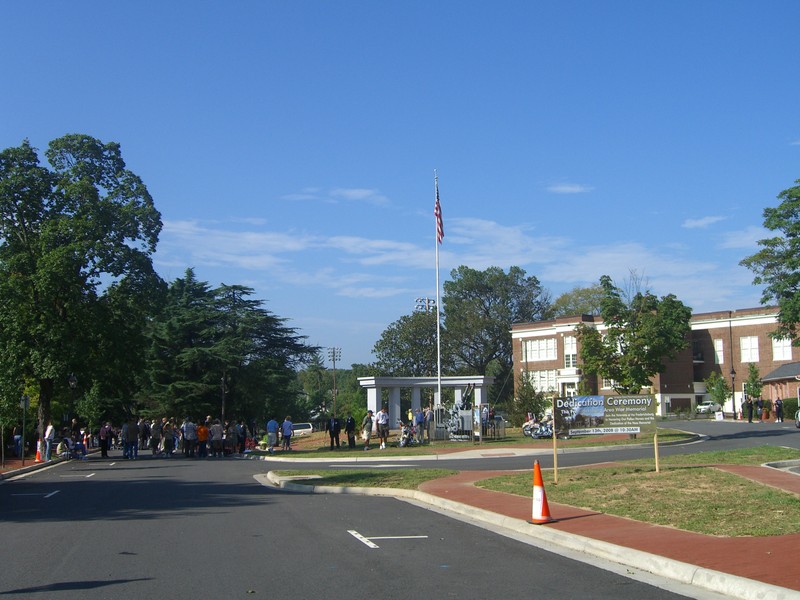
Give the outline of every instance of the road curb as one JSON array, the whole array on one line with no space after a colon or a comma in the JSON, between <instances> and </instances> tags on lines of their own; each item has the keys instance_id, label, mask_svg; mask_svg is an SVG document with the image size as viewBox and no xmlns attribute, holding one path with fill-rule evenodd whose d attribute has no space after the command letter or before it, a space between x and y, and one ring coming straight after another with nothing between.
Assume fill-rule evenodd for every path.
<instances>
[{"instance_id":1,"label":"road curb","mask_svg":"<svg viewBox=\"0 0 800 600\"><path fill-rule=\"evenodd\" d=\"M799 598L797 591L690 564L634 549L587 537L552 529L544 525L532 525L523 520L502 515L436 496L417 490L386 488L315 486L293 483L291 477L282 477L270 471L265 475L254 476L260 481L264 477L270 484L295 493L332 494L350 494L391 497L410 499L527 536L548 544L553 544L576 553L600 558L669 579L742 600L787 600ZM311 477L299 476L306 479Z\"/></svg>"}]
</instances>

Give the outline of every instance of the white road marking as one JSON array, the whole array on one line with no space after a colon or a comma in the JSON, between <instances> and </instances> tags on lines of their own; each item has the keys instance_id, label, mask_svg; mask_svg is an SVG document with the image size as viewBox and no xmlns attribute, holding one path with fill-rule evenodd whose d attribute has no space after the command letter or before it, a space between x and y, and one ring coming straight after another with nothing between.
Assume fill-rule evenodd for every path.
<instances>
[{"instance_id":1,"label":"white road marking","mask_svg":"<svg viewBox=\"0 0 800 600\"><path fill-rule=\"evenodd\" d=\"M60 491L61 490L56 490L52 492L46 495L45 494L45 498L49 498L59 493Z\"/></svg>"},{"instance_id":2,"label":"white road marking","mask_svg":"<svg viewBox=\"0 0 800 600\"><path fill-rule=\"evenodd\" d=\"M350 465L346 464L332 464L328 467L332 469L337 468L347 469L362 468L366 468L370 469L377 468L416 468L420 466L416 464L398 464L394 463L392 464L354 464Z\"/></svg>"},{"instance_id":3,"label":"white road marking","mask_svg":"<svg viewBox=\"0 0 800 600\"><path fill-rule=\"evenodd\" d=\"M369 538L354 530L348 530L348 532L371 549L377 549L380 547L371 540L410 539L428 539L427 535L397 536L373 536Z\"/></svg>"},{"instance_id":4,"label":"white road marking","mask_svg":"<svg viewBox=\"0 0 800 600\"><path fill-rule=\"evenodd\" d=\"M380 547L373 543L368 539L363 536L354 530L349 530L347 531L357 539L369 547L373 549L377 549Z\"/></svg>"}]
</instances>

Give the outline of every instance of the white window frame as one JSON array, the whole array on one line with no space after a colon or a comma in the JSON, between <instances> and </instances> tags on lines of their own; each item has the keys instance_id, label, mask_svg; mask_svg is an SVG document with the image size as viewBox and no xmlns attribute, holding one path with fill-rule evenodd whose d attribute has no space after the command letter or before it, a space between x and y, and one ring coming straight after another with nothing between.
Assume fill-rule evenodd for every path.
<instances>
[{"instance_id":1,"label":"white window frame","mask_svg":"<svg viewBox=\"0 0 800 600\"><path fill-rule=\"evenodd\" d=\"M527 371L528 380L535 391L544 393L548 392L552 392L556 390L556 384L557 370L552 369L550 370L543 370Z\"/></svg>"},{"instance_id":2,"label":"white window frame","mask_svg":"<svg viewBox=\"0 0 800 600\"><path fill-rule=\"evenodd\" d=\"M548 338L536 338L524 340L523 347L524 356L522 361L527 362L557 360L557 349L556 338L550 337Z\"/></svg>"},{"instance_id":3,"label":"white window frame","mask_svg":"<svg viewBox=\"0 0 800 600\"><path fill-rule=\"evenodd\" d=\"M792 361L792 343L790 338L772 338L772 345L773 361Z\"/></svg>"},{"instance_id":4,"label":"white window frame","mask_svg":"<svg viewBox=\"0 0 800 600\"><path fill-rule=\"evenodd\" d=\"M715 364L719 365L724 364L724 345L722 339L714 339L713 342L714 348Z\"/></svg>"},{"instance_id":5,"label":"white window frame","mask_svg":"<svg viewBox=\"0 0 800 600\"><path fill-rule=\"evenodd\" d=\"M755 363L759 362L759 357L758 336L742 336L740 339L741 363Z\"/></svg>"},{"instance_id":6,"label":"white window frame","mask_svg":"<svg viewBox=\"0 0 800 600\"><path fill-rule=\"evenodd\" d=\"M577 338L574 336L564 336L564 368L577 368L578 357L577 348Z\"/></svg>"}]
</instances>

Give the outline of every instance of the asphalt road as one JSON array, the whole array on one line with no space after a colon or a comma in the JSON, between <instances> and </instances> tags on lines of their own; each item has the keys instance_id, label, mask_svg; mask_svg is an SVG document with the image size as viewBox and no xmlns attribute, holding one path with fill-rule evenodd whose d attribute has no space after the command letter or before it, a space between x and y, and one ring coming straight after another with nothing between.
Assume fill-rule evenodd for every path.
<instances>
[{"instance_id":1,"label":"asphalt road","mask_svg":"<svg viewBox=\"0 0 800 600\"><path fill-rule=\"evenodd\" d=\"M765 445L783 446L800 449L800 430L795 427L794 420L781 423L754 423L697 419L672 422L665 426L690 432L702 436L698 441L676 445L659 444L659 453L661 457L677 454L687 454L705 451L723 451ZM502 448L487 446L487 453L494 456L465 459L461 458L451 459L441 454L435 462L428 459L406 460L399 464L462 470L517 470L532 469L532 458L528 456L501 456ZM600 447L592 450L559 448L558 467L577 466L602 462L654 457L650 435L642 446ZM346 468L347 464L339 460L328 463L318 461L305 463L293 461L288 468L286 462L276 462L273 468L280 469L290 468L297 469ZM553 464L553 453L551 447L543 447L536 457L543 468L551 468ZM481 449L478 445L465 442L465 450ZM369 457L379 456L380 450L373 450ZM393 463L391 456L386 454L385 463Z\"/></svg>"},{"instance_id":2,"label":"asphalt road","mask_svg":"<svg viewBox=\"0 0 800 600\"><path fill-rule=\"evenodd\" d=\"M144 459L127 461L113 458L73 461L0 484L0 598L107 598L117 600L149 598L378 598L382 599L433 598L568 598L663 599L682 597L670 583L653 580L653 585L586 563L552 553L410 503L388 498L335 495L292 494L263 487L252 476L269 468L265 462L241 460Z\"/></svg>"}]
</instances>

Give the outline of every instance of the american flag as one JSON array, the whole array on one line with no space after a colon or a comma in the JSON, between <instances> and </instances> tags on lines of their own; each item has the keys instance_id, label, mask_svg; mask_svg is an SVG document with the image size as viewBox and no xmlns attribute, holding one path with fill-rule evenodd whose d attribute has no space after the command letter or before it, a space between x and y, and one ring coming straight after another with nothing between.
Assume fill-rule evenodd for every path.
<instances>
[{"instance_id":1,"label":"american flag","mask_svg":"<svg viewBox=\"0 0 800 600\"><path fill-rule=\"evenodd\" d=\"M436 195L434 213L436 221L436 235L437 241L440 245L443 240L444 234L441 208L439 199L438 184L438 178L435 184L435 197Z\"/></svg>"}]
</instances>

